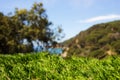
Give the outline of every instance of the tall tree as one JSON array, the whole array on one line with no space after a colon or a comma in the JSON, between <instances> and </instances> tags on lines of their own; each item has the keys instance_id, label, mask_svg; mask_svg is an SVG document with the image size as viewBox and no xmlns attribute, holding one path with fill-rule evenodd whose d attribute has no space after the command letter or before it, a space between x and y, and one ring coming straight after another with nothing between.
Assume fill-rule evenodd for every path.
<instances>
[{"instance_id":1,"label":"tall tree","mask_svg":"<svg viewBox=\"0 0 120 80\"><path fill-rule=\"evenodd\" d=\"M14 15L10 16L4 16L1 12L0 15L0 29L2 32L2 34L0 36L0 47L3 47L0 49L0 53L13 53L24 52L22 53L27 52L32 52L33 50L33 45L34 45L33 41L43 42L43 43L48 45L48 43L53 41L57 38L61 39L60 38L61 35L58 34L62 33L62 30L59 26L57 30L51 29L52 22L49 21L45 10L42 3L34 3L32 8L30 10L24 9L20 9L16 8L15 13ZM2 44L3 43L5 44Z\"/></svg>"}]
</instances>

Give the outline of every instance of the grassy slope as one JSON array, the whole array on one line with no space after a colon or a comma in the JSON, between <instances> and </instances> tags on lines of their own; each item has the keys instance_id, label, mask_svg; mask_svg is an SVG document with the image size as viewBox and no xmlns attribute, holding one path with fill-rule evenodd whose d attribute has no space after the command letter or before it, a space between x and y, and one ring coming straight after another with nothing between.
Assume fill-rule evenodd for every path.
<instances>
[{"instance_id":1,"label":"grassy slope","mask_svg":"<svg viewBox=\"0 0 120 80\"><path fill-rule=\"evenodd\" d=\"M38 53L36 54L28 54L24 55L20 54L16 55L0 55L0 79L3 80L18 80L22 79L23 80L48 80L52 79L57 80L93 80L113 80L120 79L120 57L114 56L108 57L102 60L95 59L91 58L86 58L80 57L82 58L74 57L68 59L64 59L59 56L55 55L50 55L47 53Z\"/></svg>"},{"instance_id":2,"label":"grassy slope","mask_svg":"<svg viewBox=\"0 0 120 80\"><path fill-rule=\"evenodd\" d=\"M97 24L92 26L88 29L79 33L79 34L69 40L68 40L62 43L66 45L71 45L70 48L68 56L69 55L74 55L74 54L78 56L80 55L81 56L83 55L87 57L94 57L99 58L104 57L107 53L108 55L108 51L111 51L111 54L120 54L120 20L116 21L114 21L105 23ZM76 43L76 40L78 40L78 43ZM76 46L80 46L80 48L79 48Z\"/></svg>"}]
</instances>

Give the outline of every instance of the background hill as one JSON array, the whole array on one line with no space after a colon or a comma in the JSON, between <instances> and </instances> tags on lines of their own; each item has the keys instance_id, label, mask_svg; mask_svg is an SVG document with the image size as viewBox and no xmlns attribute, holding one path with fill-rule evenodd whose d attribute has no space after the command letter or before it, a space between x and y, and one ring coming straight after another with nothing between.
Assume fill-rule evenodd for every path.
<instances>
[{"instance_id":1,"label":"background hill","mask_svg":"<svg viewBox=\"0 0 120 80\"><path fill-rule=\"evenodd\" d=\"M66 46L69 46L70 50L68 52L68 56L74 55L81 56L94 57L98 58L102 58L106 56L107 55L113 55L120 54L120 20L116 21L113 21L111 22L98 24L94 25L88 29L79 33L79 34L72 38L62 43Z\"/></svg>"}]
</instances>

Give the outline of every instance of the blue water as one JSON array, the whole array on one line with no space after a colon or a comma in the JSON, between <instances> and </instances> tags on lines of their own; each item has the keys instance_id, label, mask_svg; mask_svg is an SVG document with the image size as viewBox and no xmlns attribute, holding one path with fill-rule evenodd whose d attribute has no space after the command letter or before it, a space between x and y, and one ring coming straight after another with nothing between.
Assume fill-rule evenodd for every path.
<instances>
[{"instance_id":1,"label":"blue water","mask_svg":"<svg viewBox=\"0 0 120 80\"><path fill-rule=\"evenodd\" d=\"M48 51L49 52L52 54L62 54L63 51L62 48L49 48Z\"/></svg>"},{"instance_id":2,"label":"blue water","mask_svg":"<svg viewBox=\"0 0 120 80\"><path fill-rule=\"evenodd\" d=\"M51 54L62 54L63 51L62 48L49 48L47 49L41 46L36 46L38 47L34 47L34 51L37 52L47 51Z\"/></svg>"}]
</instances>

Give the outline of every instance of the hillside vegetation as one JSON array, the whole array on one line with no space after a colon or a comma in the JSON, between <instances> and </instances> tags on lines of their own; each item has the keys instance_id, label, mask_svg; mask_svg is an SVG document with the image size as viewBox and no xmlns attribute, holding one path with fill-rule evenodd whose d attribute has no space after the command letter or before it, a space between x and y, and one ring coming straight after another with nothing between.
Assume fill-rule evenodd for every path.
<instances>
[{"instance_id":1,"label":"hillside vegetation","mask_svg":"<svg viewBox=\"0 0 120 80\"><path fill-rule=\"evenodd\" d=\"M106 56L107 55L113 55L120 54L120 21L112 21L114 22L103 23L94 25L88 29L79 33L78 35L74 37L69 40L66 41L62 44L66 44L64 45L69 46L70 49L68 53L68 56L74 55L81 56L94 57L98 58L102 58Z\"/></svg>"},{"instance_id":2,"label":"hillside vegetation","mask_svg":"<svg viewBox=\"0 0 120 80\"><path fill-rule=\"evenodd\" d=\"M120 57L116 56L110 56L104 59L100 60L92 58L88 58L80 57L80 58L73 56L70 58L64 59L61 57L57 55L51 55L45 52L41 53L34 54L30 54L22 55L24 54L10 55L4 55L0 54L0 80L119 80L120 78Z\"/></svg>"}]
</instances>

